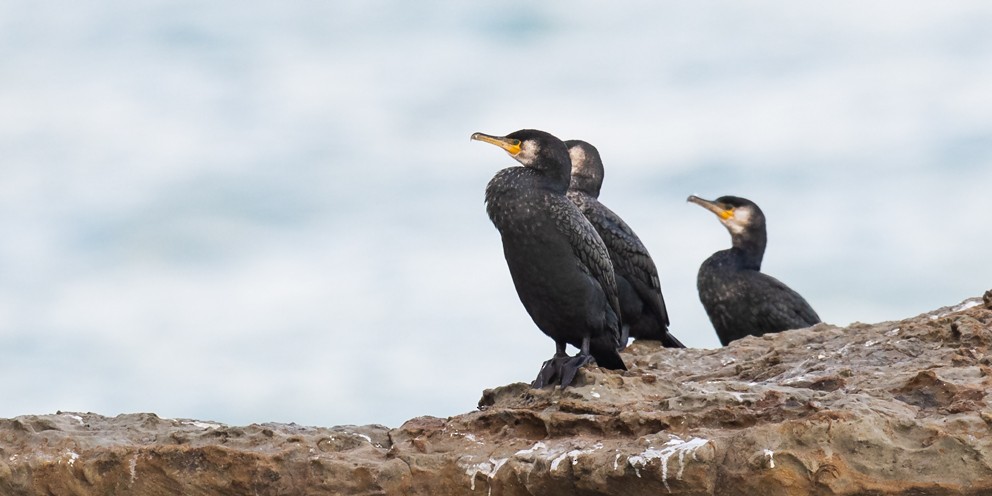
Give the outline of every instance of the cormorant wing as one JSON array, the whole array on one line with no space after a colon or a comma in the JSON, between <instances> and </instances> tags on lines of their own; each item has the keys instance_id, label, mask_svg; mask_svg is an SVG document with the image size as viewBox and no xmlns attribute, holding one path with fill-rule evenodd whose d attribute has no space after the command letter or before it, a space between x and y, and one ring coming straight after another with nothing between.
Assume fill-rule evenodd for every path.
<instances>
[{"instance_id":1,"label":"cormorant wing","mask_svg":"<svg viewBox=\"0 0 992 496\"><path fill-rule=\"evenodd\" d=\"M587 273L599 283L603 290L610 306L616 316L617 323L614 329L615 339L619 345L621 326L621 313L619 301L619 293L615 277L613 265L606 247L602 239L595 229L581 212L566 198L562 198L564 207L553 209L557 216L565 217L555 224L561 226L573 226L573 229L565 229L564 233L568 236L574 252L580 263L580 269Z\"/></svg>"},{"instance_id":2,"label":"cormorant wing","mask_svg":"<svg viewBox=\"0 0 992 496\"><path fill-rule=\"evenodd\" d=\"M752 288L762 288L752 292L751 296L761 301L756 301L755 307L759 307L763 310L756 315L756 323L762 331L778 332L779 330L806 328L821 322L820 318L809 304L802 296L774 277L760 272L751 272L750 277L755 278L756 284Z\"/></svg>"},{"instance_id":3,"label":"cormorant wing","mask_svg":"<svg viewBox=\"0 0 992 496\"><path fill-rule=\"evenodd\" d=\"M667 328L670 324L661 289L660 281L656 266L646 248L639 238L621 218L598 200L582 195L580 209L590 221L601 236L610 254L616 273L623 275L643 300L648 303L652 311Z\"/></svg>"}]
</instances>

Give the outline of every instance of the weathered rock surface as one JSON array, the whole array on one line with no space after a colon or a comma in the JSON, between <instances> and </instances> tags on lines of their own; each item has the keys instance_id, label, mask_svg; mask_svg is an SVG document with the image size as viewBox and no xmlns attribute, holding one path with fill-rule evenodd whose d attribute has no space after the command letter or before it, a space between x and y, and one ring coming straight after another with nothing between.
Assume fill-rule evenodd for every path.
<instances>
[{"instance_id":1,"label":"weathered rock surface","mask_svg":"<svg viewBox=\"0 0 992 496\"><path fill-rule=\"evenodd\" d=\"M421 416L395 429L372 425L323 428L278 424L239 427L137 414L108 418L93 414L62 413L0 420L0 495L107 495L111 494L262 495L288 494L505 495L811 495L992 495L992 410L988 395L992 382L992 294L903 321L839 328L827 325L740 341L718 350L674 350L637 342L623 354L631 370L623 374L594 368L581 371L577 386L566 390L533 390L521 383L485 391L477 411L446 419Z\"/></svg>"}]
</instances>

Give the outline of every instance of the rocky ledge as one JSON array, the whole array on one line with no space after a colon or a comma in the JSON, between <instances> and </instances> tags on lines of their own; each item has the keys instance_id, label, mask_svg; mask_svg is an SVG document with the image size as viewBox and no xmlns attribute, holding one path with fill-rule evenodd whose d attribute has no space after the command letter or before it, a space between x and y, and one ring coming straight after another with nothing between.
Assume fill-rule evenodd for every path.
<instances>
[{"instance_id":1,"label":"rocky ledge","mask_svg":"<svg viewBox=\"0 0 992 496\"><path fill-rule=\"evenodd\" d=\"M162 419L152 414L132 414L109 418L94 414L62 413L0 420L0 494L107 495L111 494L172 495L376 495L565 495L992 495L992 409L986 396L992 385L992 293L903 321L835 327L828 325L738 341L720 350L669 350L650 343L635 343L623 354L631 370L623 374L596 368L583 369L574 388L536 391L521 383L484 391L477 411L445 419L420 416L395 429L374 425L324 428L270 423L239 427L189 420Z\"/></svg>"}]
</instances>

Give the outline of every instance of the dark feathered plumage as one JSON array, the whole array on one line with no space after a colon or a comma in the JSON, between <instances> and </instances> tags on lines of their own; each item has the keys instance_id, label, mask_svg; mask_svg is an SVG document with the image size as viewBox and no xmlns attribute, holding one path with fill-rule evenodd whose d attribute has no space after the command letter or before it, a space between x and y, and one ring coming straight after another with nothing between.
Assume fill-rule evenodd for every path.
<instances>
[{"instance_id":1,"label":"dark feathered plumage","mask_svg":"<svg viewBox=\"0 0 992 496\"><path fill-rule=\"evenodd\" d=\"M507 168L498 172L486 187L487 213L501 235L506 259L518 296L537 326L556 343L556 356L545 364L534 385L539 387L556 382L565 387L573 378L578 367L589 361L590 354L600 366L613 369L627 369L617 351L620 333L620 311L613 268L606 248L595 230L565 195L570 179L570 163L567 148L559 139L545 132L534 130L521 130L501 138L477 133L471 138L500 146L524 166ZM565 354L566 343L580 348L580 354L573 358Z\"/></svg>"},{"instance_id":2,"label":"dark feathered plumage","mask_svg":"<svg viewBox=\"0 0 992 496\"><path fill-rule=\"evenodd\" d=\"M758 335L808 327L821 322L817 314L802 296L775 278L760 272L761 264L767 241L765 218L759 207L748 199L725 195L712 202L691 195L687 200L714 212L732 235L732 248L715 253L702 264L698 273L697 284L700 299L723 346L748 335Z\"/></svg>"},{"instance_id":3,"label":"dark feathered plumage","mask_svg":"<svg viewBox=\"0 0 992 496\"><path fill-rule=\"evenodd\" d=\"M604 167L598 150L589 143L577 139L564 142L568 146L571 163L571 180L567 196L576 205L597 231L607 248L614 267L619 294L623 324L621 343L625 345L627 337L657 340L667 347L685 348L683 344L668 332L670 324L655 263L639 238L621 218L598 200L604 176Z\"/></svg>"}]
</instances>

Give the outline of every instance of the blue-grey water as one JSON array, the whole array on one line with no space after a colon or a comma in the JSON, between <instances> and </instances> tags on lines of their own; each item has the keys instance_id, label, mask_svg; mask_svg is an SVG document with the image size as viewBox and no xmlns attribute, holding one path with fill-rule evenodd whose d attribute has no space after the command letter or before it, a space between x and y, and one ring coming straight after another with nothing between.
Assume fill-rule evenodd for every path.
<instances>
[{"instance_id":1,"label":"blue-grey water","mask_svg":"<svg viewBox=\"0 0 992 496\"><path fill-rule=\"evenodd\" d=\"M804 294L825 321L837 324L897 319L954 303L992 288L990 194L992 179L992 7L986 2L635 2L614 6L600 2L290 1L267 5L223 1L7 2L0 4L0 173L0 417L63 411L142 412L239 424L274 421L319 425L375 422L395 425L416 415L446 416L472 410L484 388L531 379L555 347L531 322L517 299L482 201L485 184L496 171L516 163L497 148L468 140L475 130L499 135L530 126L598 145L608 169L601 199L638 231L658 264L675 335L692 347L719 345L695 294L695 270L708 255L729 245L729 236L712 215L685 201L686 196L741 195L757 201L768 217L770 243L763 268Z\"/></svg>"}]
</instances>

